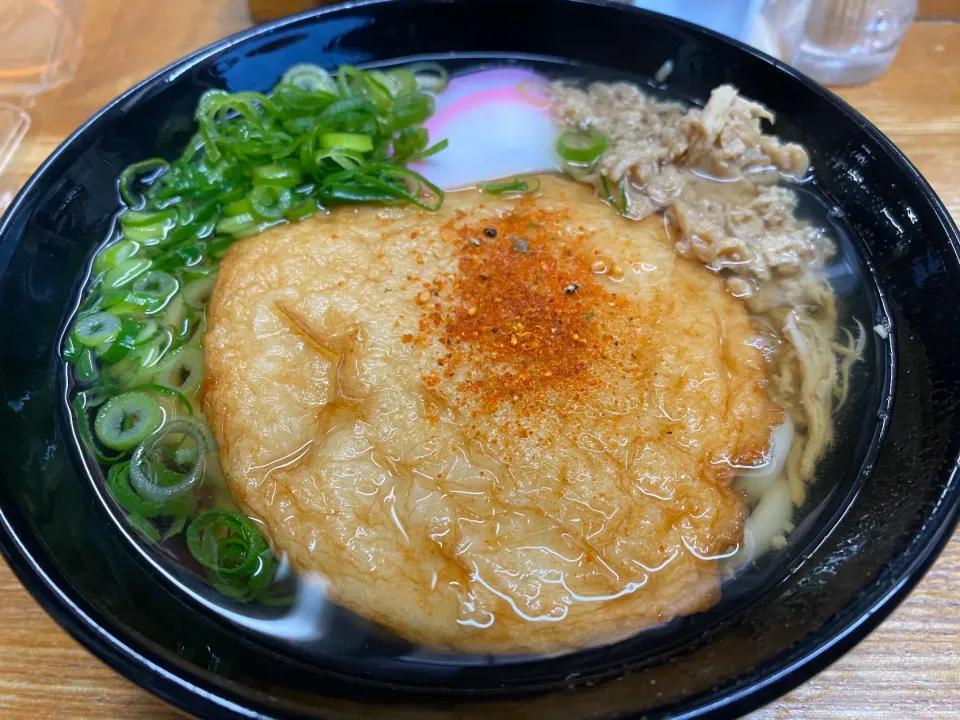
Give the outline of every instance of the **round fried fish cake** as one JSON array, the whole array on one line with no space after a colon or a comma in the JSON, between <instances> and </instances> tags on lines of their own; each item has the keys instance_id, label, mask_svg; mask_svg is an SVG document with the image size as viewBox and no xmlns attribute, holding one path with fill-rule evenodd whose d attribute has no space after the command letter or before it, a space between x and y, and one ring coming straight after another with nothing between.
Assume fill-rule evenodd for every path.
<instances>
[{"instance_id":1,"label":"round fried fish cake","mask_svg":"<svg viewBox=\"0 0 960 720\"><path fill-rule=\"evenodd\" d=\"M612 641L714 603L720 590L717 558L741 539L744 502L728 485L735 468L762 462L782 413L769 400L763 346L743 307L707 269L676 256L662 218L633 223L616 215L584 186L546 175L536 196L494 197L469 190L451 195L436 214L412 208L345 208L239 242L224 259L209 311L206 351L205 408L218 441L227 484L240 507L262 520L274 546L300 570L325 576L333 600L429 648L488 653L552 653Z\"/></svg>"}]
</instances>

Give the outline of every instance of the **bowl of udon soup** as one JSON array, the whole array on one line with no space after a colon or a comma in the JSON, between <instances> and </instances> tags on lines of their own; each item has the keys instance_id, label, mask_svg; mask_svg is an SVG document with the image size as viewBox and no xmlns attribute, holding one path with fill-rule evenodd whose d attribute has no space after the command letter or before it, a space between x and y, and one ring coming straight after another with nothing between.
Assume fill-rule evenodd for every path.
<instances>
[{"instance_id":1,"label":"bowl of udon soup","mask_svg":"<svg viewBox=\"0 0 960 720\"><path fill-rule=\"evenodd\" d=\"M956 347L957 230L929 186L889 140L829 92L768 57L680 21L601 3L405 1L351 5L290 18L225 40L168 67L111 103L54 152L17 198L0 226L4 312L1 375L6 402L0 497L5 557L32 593L67 630L112 666L168 701L199 716L354 717L658 717L743 712L804 681L865 635L917 581L956 525Z\"/></svg>"}]
</instances>

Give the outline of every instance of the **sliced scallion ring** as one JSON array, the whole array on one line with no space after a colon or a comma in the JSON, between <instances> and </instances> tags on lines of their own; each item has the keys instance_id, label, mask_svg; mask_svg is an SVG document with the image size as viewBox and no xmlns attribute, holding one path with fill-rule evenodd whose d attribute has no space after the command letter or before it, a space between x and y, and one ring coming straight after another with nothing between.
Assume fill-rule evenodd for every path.
<instances>
[{"instance_id":1,"label":"sliced scallion ring","mask_svg":"<svg viewBox=\"0 0 960 720\"><path fill-rule=\"evenodd\" d=\"M162 307L176 294L179 287L179 283L176 278L168 273L157 270L151 270L141 275L133 284L133 291L154 298L155 302L155 309Z\"/></svg>"},{"instance_id":2,"label":"sliced scallion ring","mask_svg":"<svg viewBox=\"0 0 960 720\"><path fill-rule=\"evenodd\" d=\"M141 347L154 337L159 330L159 325L155 320L149 319L142 326L142 328L134 341L134 347L136 348Z\"/></svg>"},{"instance_id":3,"label":"sliced scallion ring","mask_svg":"<svg viewBox=\"0 0 960 720\"><path fill-rule=\"evenodd\" d=\"M143 345L137 348L130 356L136 360L138 369L148 370L156 366L169 350L173 342L173 334L168 330L164 329L157 333Z\"/></svg>"},{"instance_id":4,"label":"sliced scallion ring","mask_svg":"<svg viewBox=\"0 0 960 720\"><path fill-rule=\"evenodd\" d=\"M183 290L183 298L186 305L195 308L200 308L204 307L208 304L216 283L216 277L207 276L193 281L187 284Z\"/></svg>"},{"instance_id":5,"label":"sliced scallion ring","mask_svg":"<svg viewBox=\"0 0 960 720\"><path fill-rule=\"evenodd\" d=\"M103 361L111 363L117 362L123 359L136 345L136 341L144 326L139 322L131 318L125 318L122 322L120 330L116 336L108 345L100 346L104 349L100 356Z\"/></svg>"},{"instance_id":6,"label":"sliced scallion ring","mask_svg":"<svg viewBox=\"0 0 960 720\"><path fill-rule=\"evenodd\" d=\"M213 509L200 514L191 522L186 535L187 546L194 558L205 567L222 575L254 575L262 565L260 554L269 548L250 520L240 514L219 509Z\"/></svg>"},{"instance_id":7,"label":"sliced scallion ring","mask_svg":"<svg viewBox=\"0 0 960 720\"><path fill-rule=\"evenodd\" d=\"M76 376L79 383L91 383L98 379L100 375L100 370L95 353L93 348L85 348L79 355L75 368Z\"/></svg>"},{"instance_id":8,"label":"sliced scallion ring","mask_svg":"<svg viewBox=\"0 0 960 720\"><path fill-rule=\"evenodd\" d=\"M239 601L246 601L261 598L276 575L277 563L267 543L251 521L243 515L219 509L212 509L196 517L187 528L186 539L188 548L197 561L207 569L211 582L220 593Z\"/></svg>"},{"instance_id":9,"label":"sliced scallion ring","mask_svg":"<svg viewBox=\"0 0 960 720\"><path fill-rule=\"evenodd\" d=\"M163 504L145 500L138 495L130 485L129 476L129 463L124 462L113 465L108 472L107 481L108 488L113 498L126 510L131 513L136 513L145 518L157 517L163 514Z\"/></svg>"},{"instance_id":10,"label":"sliced scallion ring","mask_svg":"<svg viewBox=\"0 0 960 720\"><path fill-rule=\"evenodd\" d=\"M121 240L104 247L97 255L93 267L94 274L98 275L117 266L120 263L133 257L140 250L140 245L136 242L129 240Z\"/></svg>"},{"instance_id":11,"label":"sliced scallion ring","mask_svg":"<svg viewBox=\"0 0 960 720\"><path fill-rule=\"evenodd\" d=\"M589 165L597 161L606 148L606 138L604 134L596 130L583 131L567 130L560 134L556 144L556 149L559 155L567 162L584 165Z\"/></svg>"},{"instance_id":12,"label":"sliced scallion ring","mask_svg":"<svg viewBox=\"0 0 960 720\"><path fill-rule=\"evenodd\" d=\"M78 319L74 327L73 336L80 343L88 347L96 347L110 341L118 335L122 326L121 320L111 313L105 312L96 312L84 316Z\"/></svg>"},{"instance_id":13,"label":"sliced scallion ring","mask_svg":"<svg viewBox=\"0 0 960 720\"><path fill-rule=\"evenodd\" d=\"M290 85L306 91L321 91L332 93L337 93L337 85L330 73L316 65L304 63L290 67L282 76L281 83Z\"/></svg>"},{"instance_id":14,"label":"sliced scallion ring","mask_svg":"<svg viewBox=\"0 0 960 720\"><path fill-rule=\"evenodd\" d=\"M320 143L321 147L326 149L335 148L343 148L360 153L366 153L372 151L374 147L373 139L370 136L356 133L326 133L320 136Z\"/></svg>"},{"instance_id":15,"label":"sliced scallion ring","mask_svg":"<svg viewBox=\"0 0 960 720\"><path fill-rule=\"evenodd\" d=\"M118 451L130 450L140 444L163 423L164 413L158 402L144 392L127 392L110 399L98 410L94 426L94 431L99 441L105 446Z\"/></svg>"},{"instance_id":16,"label":"sliced scallion ring","mask_svg":"<svg viewBox=\"0 0 960 720\"><path fill-rule=\"evenodd\" d=\"M190 490L202 480L205 466L205 456L214 449L214 442L209 430L203 421L194 417L175 417L166 421L156 432L137 446L130 459L130 484L137 492L139 496L149 501L164 503ZM174 484L161 484L158 470L152 456L158 445L169 435L184 435L192 439L199 449L195 465Z\"/></svg>"},{"instance_id":17,"label":"sliced scallion ring","mask_svg":"<svg viewBox=\"0 0 960 720\"><path fill-rule=\"evenodd\" d=\"M259 220L275 220L280 218L293 206L293 195L289 190L270 185L258 185L251 190L249 197L253 215Z\"/></svg>"},{"instance_id":18,"label":"sliced scallion ring","mask_svg":"<svg viewBox=\"0 0 960 720\"><path fill-rule=\"evenodd\" d=\"M258 167L253 170L253 181L254 185L272 185L292 189L300 185L303 180L303 174L301 168L291 164L283 165L278 163L274 163L269 165Z\"/></svg>"},{"instance_id":19,"label":"sliced scallion ring","mask_svg":"<svg viewBox=\"0 0 960 720\"><path fill-rule=\"evenodd\" d=\"M119 263L105 273L102 280L105 291L115 290L124 286L130 283L151 268L151 261L145 258L130 258Z\"/></svg>"},{"instance_id":20,"label":"sliced scallion ring","mask_svg":"<svg viewBox=\"0 0 960 720\"><path fill-rule=\"evenodd\" d=\"M153 382L178 391L188 398L193 396L199 388L203 375L203 353L198 347L184 346L167 357L160 365L153 377Z\"/></svg>"},{"instance_id":21,"label":"sliced scallion ring","mask_svg":"<svg viewBox=\"0 0 960 720\"><path fill-rule=\"evenodd\" d=\"M406 70L412 73L415 77L417 85L420 90L426 90L431 92L438 93L445 89L449 82L449 74L444 67L435 62L428 61L416 63L406 67Z\"/></svg>"},{"instance_id":22,"label":"sliced scallion ring","mask_svg":"<svg viewBox=\"0 0 960 720\"><path fill-rule=\"evenodd\" d=\"M118 183L119 192L124 203L132 208L143 204L144 199L135 186L138 180L142 180L147 183L151 182L168 169L169 164L162 159L156 158L139 162L127 167L120 176Z\"/></svg>"},{"instance_id":23,"label":"sliced scallion ring","mask_svg":"<svg viewBox=\"0 0 960 720\"><path fill-rule=\"evenodd\" d=\"M120 217L121 224L125 230L132 227L143 227L168 223L172 221L175 225L178 217L177 209L173 208L168 208L164 210L155 212L128 209Z\"/></svg>"},{"instance_id":24,"label":"sliced scallion ring","mask_svg":"<svg viewBox=\"0 0 960 720\"><path fill-rule=\"evenodd\" d=\"M509 180L490 182L480 182L479 186L482 191L487 193L496 195L509 194L527 194L534 193L540 188L540 181L534 177L529 178L518 176Z\"/></svg>"}]
</instances>

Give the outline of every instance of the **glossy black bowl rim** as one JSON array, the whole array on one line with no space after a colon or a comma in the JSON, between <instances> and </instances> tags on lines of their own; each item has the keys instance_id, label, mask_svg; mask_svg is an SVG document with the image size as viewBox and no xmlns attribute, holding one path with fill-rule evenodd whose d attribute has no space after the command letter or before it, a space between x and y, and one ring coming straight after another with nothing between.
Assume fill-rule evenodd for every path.
<instances>
[{"instance_id":1,"label":"glossy black bowl rim","mask_svg":"<svg viewBox=\"0 0 960 720\"><path fill-rule=\"evenodd\" d=\"M0 506L0 551L21 583L48 614L79 643L120 674L174 706L202 717L223 717L225 713L240 717L269 717L276 709L231 691L196 672L187 673L177 669L128 632L114 632L95 611L87 612L83 598L71 591L49 559L32 553L16 530L4 509ZM716 712L728 717L753 710L797 687L841 657L890 615L922 578L951 537L960 520L960 502L952 506L885 593L864 608L846 608L839 626L832 634L811 641L799 659L760 671L761 678L741 687L733 685L671 717L692 718ZM39 191L49 171L82 136L93 134L104 120L122 111L145 88L174 79L214 55L233 46L307 19L355 8L373 8L392 0L357 0L293 15L241 31L189 54L160 69L109 102L67 137L45 160L24 185L0 220L0 266L10 260L1 244L29 195ZM748 45L705 28L661 14L604 0L563 0L574 3L602 7L612 12L636 12L733 46L759 60L771 64L855 122L901 167L905 179L917 186L934 209L951 246L960 256L960 232L942 201L911 161L877 128L841 98L797 70ZM953 486L958 475L955 467L947 484Z\"/></svg>"}]
</instances>

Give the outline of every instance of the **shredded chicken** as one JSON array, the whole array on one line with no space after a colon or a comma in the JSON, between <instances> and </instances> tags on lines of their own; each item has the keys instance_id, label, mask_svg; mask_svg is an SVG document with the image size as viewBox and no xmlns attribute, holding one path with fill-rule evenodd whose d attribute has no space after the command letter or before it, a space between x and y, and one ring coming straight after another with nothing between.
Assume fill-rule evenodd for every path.
<instances>
[{"instance_id":1,"label":"shredded chicken","mask_svg":"<svg viewBox=\"0 0 960 720\"><path fill-rule=\"evenodd\" d=\"M554 85L554 111L561 124L570 128L600 130L607 138L607 149L591 169L580 172L579 177L605 194L604 185L617 185L626 202L626 214L637 219L662 211L680 230L676 251L684 257L694 259L724 278L728 291L745 302L752 313L773 329L782 345L773 362L776 398L789 410L800 432L786 467L793 501L801 505L818 461L832 440L832 406L845 398L849 366L859 358L863 338L847 333L846 343L836 343L837 319L834 294L824 274L824 264L836 251L825 232L796 216L797 195L782 183L801 180L809 173L809 158L805 148L763 132L762 121L774 122L774 114L764 106L741 96L733 86L718 86L703 109L650 99L637 85L622 83L595 83L586 90L560 82Z\"/></svg>"}]
</instances>

